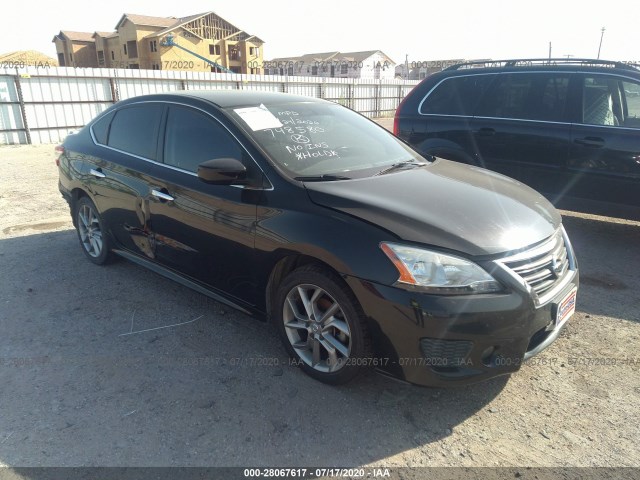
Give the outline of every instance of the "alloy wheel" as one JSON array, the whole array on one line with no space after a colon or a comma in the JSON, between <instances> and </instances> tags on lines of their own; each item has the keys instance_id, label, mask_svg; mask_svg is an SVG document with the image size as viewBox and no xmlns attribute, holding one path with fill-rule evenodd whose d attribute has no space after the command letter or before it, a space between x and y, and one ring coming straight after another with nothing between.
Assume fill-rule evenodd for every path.
<instances>
[{"instance_id":1,"label":"alloy wheel","mask_svg":"<svg viewBox=\"0 0 640 480\"><path fill-rule=\"evenodd\" d=\"M345 365L351 354L352 340L351 332L343 310L337 301L323 289L317 286L309 284L301 284L291 289L286 298L283 311L283 319L286 335L292 347L302 361L319 372L330 373L338 371Z\"/></svg>"},{"instance_id":2,"label":"alloy wheel","mask_svg":"<svg viewBox=\"0 0 640 480\"><path fill-rule=\"evenodd\" d=\"M80 236L81 243L88 254L92 257L97 258L102 253L103 245L102 231L100 227L100 223L97 215L92 207L87 204L82 205L78 211L77 220L78 229Z\"/></svg>"}]
</instances>

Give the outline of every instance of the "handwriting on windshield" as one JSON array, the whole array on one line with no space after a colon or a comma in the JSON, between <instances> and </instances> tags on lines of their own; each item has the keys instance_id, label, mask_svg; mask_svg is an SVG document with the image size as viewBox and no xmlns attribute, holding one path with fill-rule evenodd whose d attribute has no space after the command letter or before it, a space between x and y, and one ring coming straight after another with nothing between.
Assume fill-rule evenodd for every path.
<instances>
[{"instance_id":1,"label":"handwriting on windshield","mask_svg":"<svg viewBox=\"0 0 640 480\"><path fill-rule=\"evenodd\" d=\"M339 157L338 152L322 139L322 135L325 131L319 121L310 119L302 118L299 112L291 110L273 112L283 126L281 127L268 129L272 136L280 141L291 156L300 161L312 158L329 157Z\"/></svg>"}]
</instances>

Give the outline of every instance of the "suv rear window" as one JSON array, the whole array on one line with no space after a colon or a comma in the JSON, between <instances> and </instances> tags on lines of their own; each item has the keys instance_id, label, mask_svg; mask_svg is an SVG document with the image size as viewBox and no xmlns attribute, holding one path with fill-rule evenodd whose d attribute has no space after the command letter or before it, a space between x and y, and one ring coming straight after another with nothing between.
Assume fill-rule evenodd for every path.
<instances>
[{"instance_id":1,"label":"suv rear window","mask_svg":"<svg viewBox=\"0 0 640 480\"><path fill-rule=\"evenodd\" d=\"M420 108L420 114L426 114L453 115L472 116L474 112L478 102L488 87L495 75L472 75L468 76L454 77L446 79L436 86L423 101Z\"/></svg>"}]
</instances>

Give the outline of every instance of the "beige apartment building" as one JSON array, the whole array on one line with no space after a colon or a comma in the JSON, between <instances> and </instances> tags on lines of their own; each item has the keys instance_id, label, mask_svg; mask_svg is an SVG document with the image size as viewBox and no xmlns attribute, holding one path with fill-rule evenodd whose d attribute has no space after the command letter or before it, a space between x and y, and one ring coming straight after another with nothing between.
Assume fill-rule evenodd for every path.
<instances>
[{"instance_id":1,"label":"beige apartment building","mask_svg":"<svg viewBox=\"0 0 640 480\"><path fill-rule=\"evenodd\" d=\"M169 17L158 17L130 14L124 14L116 25L114 32L79 32L61 31L54 38L59 66L145 69L202 71L228 71L247 74L261 74L263 61L263 40L239 29L212 12L208 12L181 18ZM218 67L208 62L214 62Z\"/></svg>"}]
</instances>

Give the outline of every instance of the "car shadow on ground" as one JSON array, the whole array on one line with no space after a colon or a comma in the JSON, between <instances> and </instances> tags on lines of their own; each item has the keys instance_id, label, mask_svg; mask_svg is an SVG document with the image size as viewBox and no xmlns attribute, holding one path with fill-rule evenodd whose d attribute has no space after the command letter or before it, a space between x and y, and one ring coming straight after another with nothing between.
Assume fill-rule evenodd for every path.
<instances>
[{"instance_id":1,"label":"car shadow on ground","mask_svg":"<svg viewBox=\"0 0 640 480\"><path fill-rule=\"evenodd\" d=\"M569 213L563 215L563 222L577 256L580 270L580 289L578 301L578 310L595 315L604 315L640 323L640 297L636 294L640 280L640 224L633 222L624 223L610 220L605 217L590 217Z\"/></svg>"},{"instance_id":2,"label":"car shadow on ground","mask_svg":"<svg viewBox=\"0 0 640 480\"><path fill-rule=\"evenodd\" d=\"M422 449L425 461L440 453L430 451L430 444L450 435L457 426L482 409L502 391L508 379L504 377L478 385L446 390L422 388L403 384L372 373L347 386L331 387L310 379L288 361L273 328L122 259L104 268L93 265L83 257L74 231L68 230L0 240L0 296L3 334L0 338L0 406L0 462L12 466L283 466L355 466L384 459L412 449Z\"/></svg>"}]
</instances>

